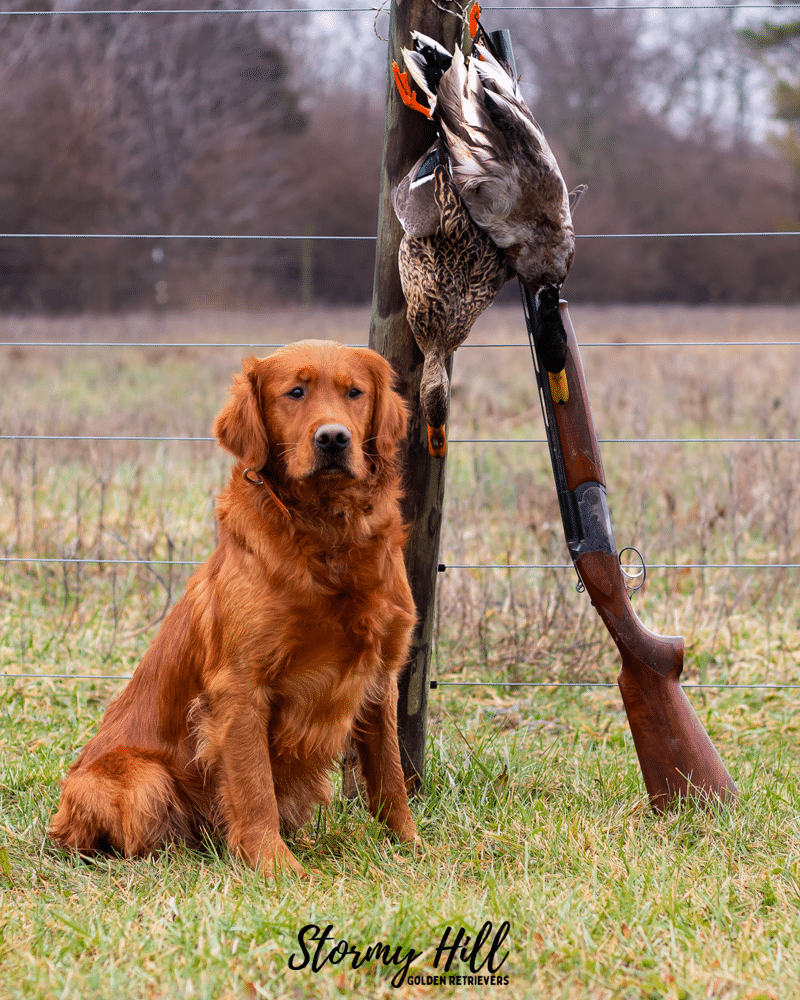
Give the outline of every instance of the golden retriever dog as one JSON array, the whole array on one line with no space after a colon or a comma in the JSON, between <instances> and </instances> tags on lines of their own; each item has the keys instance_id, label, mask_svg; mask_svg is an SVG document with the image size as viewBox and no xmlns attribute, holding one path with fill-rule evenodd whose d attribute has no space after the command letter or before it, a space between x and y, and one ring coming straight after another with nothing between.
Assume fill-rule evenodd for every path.
<instances>
[{"instance_id":1,"label":"golden retriever dog","mask_svg":"<svg viewBox=\"0 0 800 1000\"><path fill-rule=\"evenodd\" d=\"M115 851L130 857L150 853L173 839L198 844L206 832L219 832L230 847L254 867L302 870L281 837L309 819L315 805L330 799L329 772L349 735L359 755L369 807L403 842L418 838L407 800L396 731L397 675L406 660L415 614L402 556L405 533L399 508L398 446L406 431L406 409L394 389L390 363L374 352L321 341L305 341L281 349L266 359L247 358L213 427L220 444L238 459L230 481L218 499L219 545L188 583L186 594L171 611L122 695L110 705L96 734L67 773L50 834L59 843L82 854Z\"/></svg>"}]
</instances>

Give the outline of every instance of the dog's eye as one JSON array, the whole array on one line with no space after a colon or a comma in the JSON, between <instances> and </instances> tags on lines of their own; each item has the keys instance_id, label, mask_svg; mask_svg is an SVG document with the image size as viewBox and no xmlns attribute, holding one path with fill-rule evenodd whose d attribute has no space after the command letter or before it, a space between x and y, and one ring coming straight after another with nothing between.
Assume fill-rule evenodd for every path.
<instances>
[{"instance_id":1,"label":"dog's eye","mask_svg":"<svg viewBox=\"0 0 800 1000\"><path fill-rule=\"evenodd\" d=\"M363 391L356 387L353 387L348 390L347 395L348 399L355 399L363 395Z\"/></svg>"},{"instance_id":2,"label":"dog's eye","mask_svg":"<svg viewBox=\"0 0 800 1000\"><path fill-rule=\"evenodd\" d=\"M286 393L287 396L296 399L301 399L305 394L305 389L301 386L297 386L292 389Z\"/></svg>"}]
</instances>

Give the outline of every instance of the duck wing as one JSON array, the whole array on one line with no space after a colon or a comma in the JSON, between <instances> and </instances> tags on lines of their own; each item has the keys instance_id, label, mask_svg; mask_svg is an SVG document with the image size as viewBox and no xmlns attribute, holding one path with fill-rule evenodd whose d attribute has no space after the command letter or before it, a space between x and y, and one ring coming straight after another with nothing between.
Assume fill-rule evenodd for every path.
<instances>
[{"instance_id":1,"label":"duck wing","mask_svg":"<svg viewBox=\"0 0 800 1000\"><path fill-rule=\"evenodd\" d=\"M437 232L440 226L440 210L435 197L434 180L435 169L442 164L442 154L438 139L414 165L398 186L391 191L392 204L396 215L406 235L412 237L421 237L430 236Z\"/></svg>"}]
</instances>

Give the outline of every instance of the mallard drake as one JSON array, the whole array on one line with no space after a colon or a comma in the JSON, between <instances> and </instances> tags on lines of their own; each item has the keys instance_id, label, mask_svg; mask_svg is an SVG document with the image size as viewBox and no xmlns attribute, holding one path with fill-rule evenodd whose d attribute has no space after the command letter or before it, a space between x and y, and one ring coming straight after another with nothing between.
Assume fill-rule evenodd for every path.
<instances>
[{"instance_id":1,"label":"mallard drake","mask_svg":"<svg viewBox=\"0 0 800 1000\"><path fill-rule=\"evenodd\" d=\"M567 388L563 371L566 355L566 335L558 308L559 290L566 279L574 257L574 230L570 212L585 189L582 185L570 195L557 163L542 130L527 108L515 79L489 47L491 42L479 28L480 41L467 61L458 47L452 55L431 37L412 31L412 47L402 49L407 74L394 67L395 79L402 98L408 106L432 118L436 124L450 176L473 221L504 251L508 265L532 294L540 296L542 321L538 349L541 364L550 374L555 399L566 402ZM409 75L427 100L427 107L421 103L408 81Z\"/></svg>"},{"instance_id":2,"label":"mallard drake","mask_svg":"<svg viewBox=\"0 0 800 1000\"><path fill-rule=\"evenodd\" d=\"M464 341L478 316L494 299L508 276L505 256L482 229L475 225L453 183L437 143L423 155L392 194L393 207L404 230L398 253L400 278L407 303L407 318L414 337L425 358L420 387L420 399L428 430L428 450L431 455L443 457L448 449L445 426L449 410L449 381L445 366L446 360Z\"/></svg>"}]
</instances>

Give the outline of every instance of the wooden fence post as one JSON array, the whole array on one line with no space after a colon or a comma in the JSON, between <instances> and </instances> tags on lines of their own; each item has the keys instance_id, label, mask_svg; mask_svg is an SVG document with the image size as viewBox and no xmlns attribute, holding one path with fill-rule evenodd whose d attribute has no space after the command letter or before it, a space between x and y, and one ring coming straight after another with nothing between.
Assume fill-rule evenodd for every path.
<instances>
[{"instance_id":1,"label":"wooden fence post","mask_svg":"<svg viewBox=\"0 0 800 1000\"><path fill-rule=\"evenodd\" d=\"M434 38L450 50L464 42L464 23L458 15L472 7L472 0L455 0L450 6L455 13L448 13L431 0L392 0L388 52L388 81L373 304L369 344L390 361L398 375L398 386L410 406L411 415L404 459L406 493L403 512L411 530L406 552L406 565L418 616L408 663L399 683L398 728L404 771L409 787L418 788L424 777L424 757L439 545L445 478L445 460L428 455L426 424L418 402L423 360L406 320L406 305L399 278L397 254L402 232L391 205L391 191L436 138L434 126L422 115L403 106L393 81L392 64L395 59L402 68L401 47L410 45L410 31L414 28Z\"/></svg>"}]
</instances>

